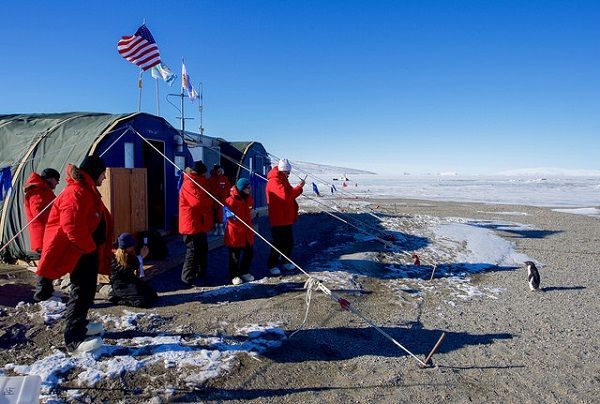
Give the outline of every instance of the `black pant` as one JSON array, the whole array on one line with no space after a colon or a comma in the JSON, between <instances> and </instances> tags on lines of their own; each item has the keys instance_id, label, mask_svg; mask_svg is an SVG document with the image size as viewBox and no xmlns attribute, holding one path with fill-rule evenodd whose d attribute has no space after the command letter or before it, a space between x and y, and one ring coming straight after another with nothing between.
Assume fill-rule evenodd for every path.
<instances>
[{"instance_id":1,"label":"black pant","mask_svg":"<svg viewBox=\"0 0 600 404\"><path fill-rule=\"evenodd\" d=\"M193 283L195 277L199 277L207 270L208 264L208 250L207 233L199 233L192 235L184 235L183 240L187 248L181 276L182 281L189 284Z\"/></svg>"},{"instance_id":2,"label":"black pant","mask_svg":"<svg viewBox=\"0 0 600 404\"><path fill-rule=\"evenodd\" d=\"M44 301L49 299L52 295L54 291L53 281L50 279L38 276L38 281L35 292L34 297L34 301Z\"/></svg>"},{"instance_id":3,"label":"black pant","mask_svg":"<svg viewBox=\"0 0 600 404\"><path fill-rule=\"evenodd\" d=\"M110 301L114 303L129 306L145 308L148 308L159 298L155 290L142 280L135 278L136 279L120 280L112 280L112 294Z\"/></svg>"},{"instance_id":4,"label":"black pant","mask_svg":"<svg viewBox=\"0 0 600 404\"><path fill-rule=\"evenodd\" d=\"M229 264L230 274L232 279L239 276L244 275L249 273L250 266L253 258L253 245L246 245L246 247L229 247Z\"/></svg>"},{"instance_id":5,"label":"black pant","mask_svg":"<svg viewBox=\"0 0 600 404\"><path fill-rule=\"evenodd\" d=\"M74 350L86 337L88 320L86 319L89 310L92 305L96 291L98 270L98 256L96 251L82 256L70 276L71 288L65 316L66 324L64 334L65 342L69 350Z\"/></svg>"},{"instance_id":6,"label":"black pant","mask_svg":"<svg viewBox=\"0 0 600 404\"><path fill-rule=\"evenodd\" d=\"M272 244L280 250L284 254L291 259L291 255L293 246L293 240L292 225L287 225L285 226L274 226L271 228L272 238ZM274 249L272 247L268 261L268 267L271 268L278 266L282 259L281 255Z\"/></svg>"}]
</instances>

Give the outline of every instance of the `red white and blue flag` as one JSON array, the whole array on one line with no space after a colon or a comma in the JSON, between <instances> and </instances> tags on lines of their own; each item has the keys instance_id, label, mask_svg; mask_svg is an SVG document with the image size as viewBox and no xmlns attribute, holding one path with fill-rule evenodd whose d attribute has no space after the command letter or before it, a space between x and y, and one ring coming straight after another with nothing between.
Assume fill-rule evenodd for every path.
<instances>
[{"instance_id":1,"label":"red white and blue flag","mask_svg":"<svg viewBox=\"0 0 600 404\"><path fill-rule=\"evenodd\" d=\"M133 36L123 36L118 43L118 51L121 56L127 60L135 64L145 71L161 63L161 61L158 47L152 35L146 26L142 25Z\"/></svg>"}]
</instances>

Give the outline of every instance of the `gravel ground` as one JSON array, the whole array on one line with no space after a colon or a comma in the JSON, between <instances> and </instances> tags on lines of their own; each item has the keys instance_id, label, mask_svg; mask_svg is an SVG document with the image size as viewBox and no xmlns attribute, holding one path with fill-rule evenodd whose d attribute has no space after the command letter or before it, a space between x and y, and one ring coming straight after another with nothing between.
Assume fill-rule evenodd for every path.
<instances>
[{"instance_id":1,"label":"gravel ground","mask_svg":"<svg viewBox=\"0 0 600 404\"><path fill-rule=\"evenodd\" d=\"M294 258L298 264L316 275L329 272L325 282L341 278L331 287L420 358L424 358L444 331L447 335L430 368L420 370L418 363L358 318L343 310L320 292L314 292L306 325L295 336L254 355L236 354L227 370L194 386L181 382L177 370L155 365L111 379L103 379L92 388L79 388L77 400L93 402L162 402L169 401L192 402L403 402L596 402L600 387L599 322L600 221L596 218L555 212L548 208L407 200L376 200L377 209L410 220L419 216L509 220L533 226L529 231L497 231L499 235L515 244L517 250L541 263L542 292L529 292L524 269L488 270L471 278L476 287L500 290L493 298L472 298L448 304L447 280L442 276L416 283L400 278L391 279L386 268L390 254L379 242L357 238L349 227L322 213L312 213L308 205L295 228L296 241ZM245 288L224 287L228 278L224 248L210 252L210 269L203 286L181 291L176 270L151 280L162 296L157 308L134 311L158 314L160 321L140 321L133 330L106 333L106 342L143 335L170 334L185 335L236 336L240 328L252 324L275 324L287 332L297 330L305 315L304 276L292 271L280 277L266 278L267 247L258 240L252 271L259 281ZM33 278L28 272L0 271L0 364L29 364L62 346L61 322L48 326L35 314L36 305L14 309L15 302L31 300ZM122 315L124 307L114 307L98 297L92 316ZM69 399L67 387L77 388L76 370L66 374L54 398ZM344 278L331 272L331 264L351 256ZM401 248L412 251L411 242L427 244L426 238L413 236ZM376 226L376 219L367 215L353 215ZM409 285L427 285L421 290L410 290ZM519 212L523 215L507 216L506 212ZM268 234L263 220L261 234Z\"/></svg>"}]
</instances>

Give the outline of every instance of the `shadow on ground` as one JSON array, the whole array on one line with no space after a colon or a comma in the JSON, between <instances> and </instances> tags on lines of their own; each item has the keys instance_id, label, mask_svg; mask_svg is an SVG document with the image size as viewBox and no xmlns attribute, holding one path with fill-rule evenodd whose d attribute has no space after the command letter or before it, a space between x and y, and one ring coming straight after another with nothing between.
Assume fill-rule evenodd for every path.
<instances>
[{"instance_id":1,"label":"shadow on ground","mask_svg":"<svg viewBox=\"0 0 600 404\"><path fill-rule=\"evenodd\" d=\"M462 263L442 264L435 267L435 273L433 265L404 265L376 262L371 260L349 259L338 260L344 267L336 266L330 269L326 266L320 267L322 271L338 271L342 270L352 274L368 276L381 279L401 279L405 278L430 280L433 272L433 278L440 278L490 272L498 272L514 270L520 268L515 266L500 266L488 263Z\"/></svg>"},{"instance_id":2,"label":"shadow on ground","mask_svg":"<svg viewBox=\"0 0 600 404\"><path fill-rule=\"evenodd\" d=\"M345 360L363 356L400 357L408 355L372 328L355 328L339 327L339 328L300 330L292 339L286 340L280 348L269 351L263 355L277 362L287 363L292 362ZM441 335L442 330L430 330L417 327L408 328L394 327L380 327L416 355L424 356L428 354ZM489 345L498 340L512 339L514 335L507 333L473 334L462 332L446 332L446 337L438 351L440 353L447 353L471 345Z\"/></svg>"},{"instance_id":3,"label":"shadow on ground","mask_svg":"<svg viewBox=\"0 0 600 404\"><path fill-rule=\"evenodd\" d=\"M560 291L578 290L582 290L587 288L584 286L553 286L551 287L545 287L541 289L543 292Z\"/></svg>"},{"instance_id":4,"label":"shadow on ground","mask_svg":"<svg viewBox=\"0 0 600 404\"><path fill-rule=\"evenodd\" d=\"M0 306L15 307L18 303L22 301L28 303L34 303L33 296L35 289L33 285L25 283L10 283L6 284L0 285Z\"/></svg>"},{"instance_id":5,"label":"shadow on ground","mask_svg":"<svg viewBox=\"0 0 600 404\"><path fill-rule=\"evenodd\" d=\"M496 230L508 233L511 233L513 238L523 238L540 239L545 238L549 236L564 232L561 230L544 230L524 229L520 226L514 225L507 223L499 223L495 222L491 223L483 222L479 222L475 223L467 223L473 226Z\"/></svg>"}]
</instances>

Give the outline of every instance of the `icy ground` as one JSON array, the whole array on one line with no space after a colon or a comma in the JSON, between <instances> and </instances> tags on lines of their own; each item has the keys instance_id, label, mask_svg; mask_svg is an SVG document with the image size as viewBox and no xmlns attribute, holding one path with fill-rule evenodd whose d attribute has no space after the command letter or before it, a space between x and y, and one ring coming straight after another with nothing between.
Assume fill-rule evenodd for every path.
<instances>
[{"instance_id":1,"label":"icy ground","mask_svg":"<svg viewBox=\"0 0 600 404\"><path fill-rule=\"evenodd\" d=\"M600 210L599 208L595 208L591 207L593 208L575 208L553 209L553 211L572 214L582 215L600 218Z\"/></svg>"},{"instance_id":2,"label":"icy ground","mask_svg":"<svg viewBox=\"0 0 600 404\"><path fill-rule=\"evenodd\" d=\"M345 187L338 181L333 181L333 175L322 174L319 181L308 178L305 192L312 192L311 181L316 183L322 195L331 195L330 184L335 184L338 197L344 191L361 197L378 198L403 198L465 202L475 202L499 204L513 204L535 206L588 208L600 206L600 176L567 178L563 177L533 178L526 177L488 176L412 176L350 175Z\"/></svg>"},{"instance_id":3,"label":"icy ground","mask_svg":"<svg viewBox=\"0 0 600 404\"><path fill-rule=\"evenodd\" d=\"M305 269L331 289L351 296L365 293L363 284L374 280L380 282L403 304L419 305L433 294L442 295L444 303L453 307L472 299L495 299L503 292L502 286L494 285L492 277L488 277L484 287L476 278L487 272L515 269L531 258L515 251L513 244L498 236L496 230L527 231L530 227L514 222L499 220L494 221L456 218L443 218L422 215L409 217L384 217L378 225L380 229L397 237L394 246L388 249L364 249L364 245L373 245L373 237L355 231L351 240L324 250L318 259L311 261ZM162 386L161 393L167 397L183 385L192 388L203 385L207 380L223 375L237 364L241 355L248 355L255 358L271 349L278 348L287 337L279 323L255 324L239 324L231 335L215 330L202 333L185 333L183 329L172 329L168 320L153 312L137 312L124 310L118 315L101 315L91 312L92 321L102 321L108 334L136 330L141 321L151 325L152 336L135 336L128 338L105 338L105 345L93 354L68 355L57 348L47 356L29 364L11 363L5 365L3 370L21 374L37 374L43 379L43 401L48 402L58 399L57 386L65 387L64 381L71 380L69 398L76 400L85 388L98 385L107 380L118 380L133 372L153 373L173 369L176 377L171 386ZM40 304L20 304L16 309L26 311L28 316L40 316L49 330L56 327L64 312L64 304L57 297ZM239 286L237 290L252 294L252 289L273 281L266 278ZM231 288L227 286L201 292L202 297L226 295ZM296 274L281 279L281 287L290 282L306 280L305 276ZM418 253L422 265L414 265L408 251ZM315 241L310 247L319 248Z\"/></svg>"},{"instance_id":4,"label":"icy ground","mask_svg":"<svg viewBox=\"0 0 600 404\"><path fill-rule=\"evenodd\" d=\"M264 325L250 324L239 327L235 335L208 335L194 334L185 336L166 331L157 335L113 340L105 339L105 345L100 349L92 353L69 355L58 349L48 356L40 359L29 365L8 363L3 368L24 375L39 375L42 380L42 401L51 402L58 399L55 389L64 382L66 376L73 372L77 372L76 385L70 387L71 399L79 396L78 388L93 387L104 379L122 378L127 372L136 372L153 365L167 369L176 369L177 378L189 387L201 386L206 380L219 376L228 371L238 355L249 355L253 357L270 349L279 347L286 336L285 332L274 323ZM124 311L122 316L103 316L96 319L103 321L106 332L116 332L134 329L137 323L143 319L160 326L165 321L158 314ZM41 310L36 314L45 318L49 304L39 304ZM168 394L177 389L166 387L163 393ZM26 308L23 304L20 309Z\"/></svg>"},{"instance_id":5,"label":"icy ground","mask_svg":"<svg viewBox=\"0 0 600 404\"><path fill-rule=\"evenodd\" d=\"M503 289L499 286L481 286L473 278L478 274L493 271L512 270L522 267L524 261L535 261L526 255L515 251L513 243L507 241L496 234L496 230L521 231L534 230L528 226L514 222L453 218L439 218L428 216L409 217L387 217L380 223L384 231L395 236L396 240L394 247L379 252L367 251L352 251L351 245L339 245L325 251L324 256L336 256L337 259L324 259L313 262L309 268L313 276L334 287L358 294L362 289L362 280L367 277L374 277L384 280L384 285L392 290L403 300L417 303L427 297L427 293L446 293L446 303L451 305L473 298L496 298ZM356 241L374 239L367 235L355 234ZM415 265L411 256L412 251L419 256L421 265Z\"/></svg>"}]
</instances>

